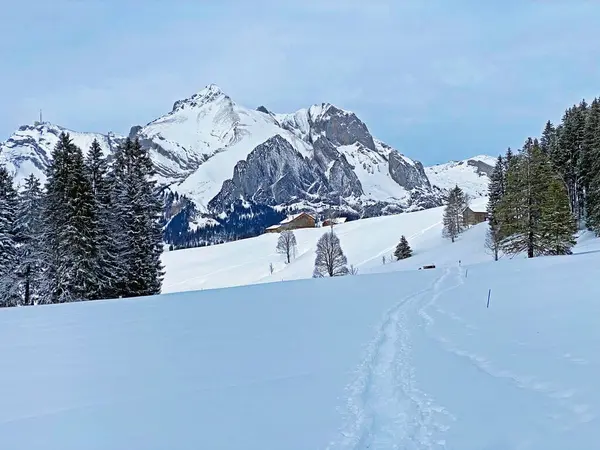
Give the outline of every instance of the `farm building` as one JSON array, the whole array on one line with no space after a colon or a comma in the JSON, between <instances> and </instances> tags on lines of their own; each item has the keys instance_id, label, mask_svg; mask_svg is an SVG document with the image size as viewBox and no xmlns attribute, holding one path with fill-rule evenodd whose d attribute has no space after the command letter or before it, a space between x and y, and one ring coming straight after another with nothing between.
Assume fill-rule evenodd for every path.
<instances>
[{"instance_id":1,"label":"farm building","mask_svg":"<svg viewBox=\"0 0 600 450\"><path fill-rule=\"evenodd\" d=\"M337 217L335 218L327 219L324 221L323 222L323 227L332 226L339 224L345 223L347 220L347 218L345 217Z\"/></svg>"},{"instance_id":2,"label":"farm building","mask_svg":"<svg viewBox=\"0 0 600 450\"><path fill-rule=\"evenodd\" d=\"M268 233L278 233L286 230L290 230L304 228L315 228L315 218L311 215L303 212L295 215L289 216L278 224L268 227L265 231Z\"/></svg>"},{"instance_id":3,"label":"farm building","mask_svg":"<svg viewBox=\"0 0 600 450\"><path fill-rule=\"evenodd\" d=\"M465 224L470 225L474 225L483 222L487 220L487 211L477 211L473 210L468 206L463 212L463 219Z\"/></svg>"}]
</instances>

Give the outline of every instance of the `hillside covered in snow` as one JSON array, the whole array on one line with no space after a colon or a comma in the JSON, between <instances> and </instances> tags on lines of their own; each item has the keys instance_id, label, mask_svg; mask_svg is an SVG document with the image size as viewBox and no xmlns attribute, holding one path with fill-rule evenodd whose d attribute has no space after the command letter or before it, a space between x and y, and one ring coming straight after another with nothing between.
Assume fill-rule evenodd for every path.
<instances>
[{"instance_id":1,"label":"hillside covered in snow","mask_svg":"<svg viewBox=\"0 0 600 450\"><path fill-rule=\"evenodd\" d=\"M128 137L137 138L149 149L157 172L156 178L165 191L167 229L165 233L166 240L180 246L193 242L215 242L253 235L281 219L279 210L299 210L325 212L329 209L337 209L354 218L372 217L435 207L442 205L443 190L452 178L470 185L473 174L447 170L441 183L433 171L372 136L366 124L353 113L327 103L312 106L290 114L273 113L264 107L250 109L237 103L217 86L210 85L189 98L175 102L171 111L143 126L133 126ZM80 133L53 124L37 123L22 127L0 146L0 164L5 165L19 184L31 173L43 180L52 151L61 132L68 132L76 145L86 152L94 139L98 140L108 158L125 137L112 134Z\"/></svg>"},{"instance_id":2,"label":"hillside covered in snow","mask_svg":"<svg viewBox=\"0 0 600 450\"><path fill-rule=\"evenodd\" d=\"M415 270L426 264L435 264L439 267L456 264L461 259L465 264L492 260L492 256L485 251L484 244L486 223L467 230L455 244L442 238L442 218L443 206L426 210L390 216L365 219L336 225L334 229L339 238L348 262L356 267L360 274L384 270ZM266 234L253 238L208 247L178 250L164 253L162 258L166 268L163 291L167 293L203 289L207 289L277 281L310 278L313 272L316 244L323 233L329 231L328 227L293 230L297 241L296 255L291 264L285 264L285 257L275 251L279 234ZM405 234L414 252L413 257L393 263L393 252L401 236ZM485 209L487 198L479 198L472 201L471 206L476 209ZM270 275L270 263L274 268L274 273Z\"/></svg>"},{"instance_id":3,"label":"hillside covered in snow","mask_svg":"<svg viewBox=\"0 0 600 450\"><path fill-rule=\"evenodd\" d=\"M588 233L582 234L572 256L502 259L495 263L484 247L485 223L470 228L453 244L441 238L441 208L351 222L335 226L349 260L360 268L358 276L307 280L314 260L314 244L324 229L297 230L299 253L287 267L275 252L275 234L199 249L166 252L166 296L8 309L0 310L0 337L3 366L0 377L0 447L30 450L129 449L261 449L386 450L394 448L479 450L483 449L594 450L600 437L600 391L597 386L600 363L597 348L600 287L594 280L600 252L600 241ZM407 236L415 254L410 259L383 265L382 257L390 254L401 233ZM268 276L268 262L276 264L276 274ZM422 265L434 263L436 270L418 270ZM250 283L255 285L212 289Z\"/></svg>"},{"instance_id":4,"label":"hillside covered in snow","mask_svg":"<svg viewBox=\"0 0 600 450\"><path fill-rule=\"evenodd\" d=\"M425 172L431 184L445 192L457 185L467 194L472 198L486 196L488 193L489 178L493 170L497 159L486 155L480 155L461 161L452 161L447 163L426 167Z\"/></svg>"}]
</instances>

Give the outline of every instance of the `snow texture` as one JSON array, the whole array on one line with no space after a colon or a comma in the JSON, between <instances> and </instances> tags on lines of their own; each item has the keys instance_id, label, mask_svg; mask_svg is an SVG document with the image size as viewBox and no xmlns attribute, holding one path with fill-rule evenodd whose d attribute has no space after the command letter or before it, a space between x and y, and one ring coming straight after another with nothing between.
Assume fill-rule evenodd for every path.
<instances>
[{"instance_id":1,"label":"snow texture","mask_svg":"<svg viewBox=\"0 0 600 450\"><path fill-rule=\"evenodd\" d=\"M0 373L0 448L61 450L98 449L308 449L338 450L429 449L494 450L506 449L593 450L600 438L599 329L600 285L595 280L600 252L600 240L584 232L572 256L491 260L483 245L486 224L477 225L461 235L454 245L439 239L441 211L432 210L337 225L344 249L364 268L363 275L262 284L233 288L177 293L150 298L7 309L0 311L0 353L3 369ZM171 252L166 269L170 280L189 280L178 289L203 286L193 276L220 279L222 284L236 284L239 272L225 270L239 262L235 256L250 255L268 271L266 253L276 251L263 237L202 249ZM305 260L313 260L308 244L326 230L296 232L305 252L277 275L301 276ZM381 251L390 252L401 233L407 235L416 255L396 263L380 265ZM436 263L436 270L416 270L424 261ZM206 266L193 267L195 261L205 261ZM204 257L192 260L193 251ZM213 275L205 273L212 263Z\"/></svg>"},{"instance_id":2,"label":"snow texture","mask_svg":"<svg viewBox=\"0 0 600 450\"><path fill-rule=\"evenodd\" d=\"M128 136L139 138L143 146L148 147L156 169L157 182L173 191L188 196L200 214L218 214L232 206L216 200L223 199L230 203L240 197L226 195L231 189L231 179L238 177L238 188L252 186L256 191L243 193L243 201L255 200L274 206L282 204L309 207L338 204L340 196L345 199L346 206L362 216L373 216L440 205L439 195L431 189L421 165L372 137L367 127L355 114L327 103L312 106L290 114L275 114L262 107L256 110L239 105L216 85L210 85L189 98L177 101L170 112L143 126L133 126ZM61 131L69 131L75 144L86 151L94 138L98 139L105 153L110 154L124 137L111 134L79 133L46 122L22 127L0 146L0 164L5 164L19 182L32 172L44 181L44 170ZM247 174L233 169L249 159L256 149L277 136L288 142L291 149L280 148L279 156L263 155L252 163L253 171ZM255 172L279 164L286 175L285 179L269 180L271 186L256 182ZM290 193L284 201L267 195L272 191ZM294 174L289 173L288 166L296 168Z\"/></svg>"},{"instance_id":3,"label":"snow texture","mask_svg":"<svg viewBox=\"0 0 600 450\"><path fill-rule=\"evenodd\" d=\"M496 158L485 155L480 155L461 161L452 161L447 163L426 167L425 172L431 184L438 187L444 191L448 191L457 185L467 194L473 198L479 197L487 195L487 191L489 182L489 177L496 163Z\"/></svg>"},{"instance_id":4,"label":"snow texture","mask_svg":"<svg viewBox=\"0 0 600 450\"><path fill-rule=\"evenodd\" d=\"M51 158L51 154L62 132L66 132L70 134L74 144L80 147L85 156L94 139L98 141L105 156L112 153L113 149L121 138L112 134L105 135L97 133L82 133L70 130L45 122L37 122L33 125L26 125L19 128L6 142L0 143L0 165L4 165L13 177L17 186L22 186L23 180L33 173L43 184L45 180L45 168Z\"/></svg>"}]
</instances>

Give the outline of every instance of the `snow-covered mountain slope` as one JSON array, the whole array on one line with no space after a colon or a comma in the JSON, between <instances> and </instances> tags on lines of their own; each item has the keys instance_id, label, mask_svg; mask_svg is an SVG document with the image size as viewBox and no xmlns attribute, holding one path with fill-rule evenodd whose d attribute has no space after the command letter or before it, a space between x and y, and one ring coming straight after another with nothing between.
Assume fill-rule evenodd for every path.
<instances>
[{"instance_id":1,"label":"snow-covered mountain slope","mask_svg":"<svg viewBox=\"0 0 600 450\"><path fill-rule=\"evenodd\" d=\"M480 155L461 161L452 161L447 163L426 167L425 172L431 184L445 191L449 190L457 185L466 193L473 197L478 197L487 195L489 179L496 162L496 158L485 155Z\"/></svg>"},{"instance_id":2,"label":"snow-covered mountain slope","mask_svg":"<svg viewBox=\"0 0 600 450\"><path fill-rule=\"evenodd\" d=\"M304 157L310 156L309 145L280 127L272 117L266 114L239 106L228 96L215 85L210 85L206 89L187 99L176 102L171 112L138 130L137 136L154 148L153 159L159 171L166 177L178 182L172 188L189 196L206 211L208 202L218 194L224 181L232 176L234 167L238 162L246 159L251 151L269 139L279 134L292 143L293 147Z\"/></svg>"},{"instance_id":3,"label":"snow-covered mountain slope","mask_svg":"<svg viewBox=\"0 0 600 450\"><path fill-rule=\"evenodd\" d=\"M336 225L335 229L349 264L355 265L360 274L405 270L412 271L431 263L440 268L453 266L460 261L464 266L491 261L492 255L485 247L485 238L487 223L476 225L460 235L455 244L442 237L442 222L443 206L426 210L396 215L358 220ZM317 240L330 228L312 228L294 230L297 241L296 255L290 264L286 264L284 256L276 252L278 234L267 233L257 237L213 246L164 252L163 257L166 273L163 285L163 292L168 293L310 278L313 271ZM394 261L393 254L402 234L406 236L413 251L413 257L400 261ZM585 233L578 238L574 253L581 253L593 250L596 244L600 250L600 241ZM471 206L476 209L486 209L487 197L472 200ZM274 273L270 274L270 263L274 268Z\"/></svg>"},{"instance_id":4,"label":"snow-covered mountain slope","mask_svg":"<svg viewBox=\"0 0 600 450\"><path fill-rule=\"evenodd\" d=\"M231 210L233 202L244 201L276 207L287 206L321 208L333 205L341 206L359 216L372 216L440 205L440 195L431 187L421 164L401 155L397 151L373 138L367 127L355 114L326 103L301 110L293 114L273 114L263 107L256 110L241 106L215 85L210 85L191 97L177 101L169 113L143 126L132 126L130 137L138 137L150 150L162 185L191 199L199 213L217 215ZM32 172L40 176L62 127L47 124L23 127L0 146L0 161L20 178ZM75 142L85 149L96 137L109 152L121 137L71 132Z\"/></svg>"},{"instance_id":5,"label":"snow-covered mountain slope","mask_svg":"<svg viewBox=\"0 0 600 450\"><path fill-rule=\"evenodd\" d=\"M443 206L410 213L352 221L334 226L349 263L353 265L363 274L381 270L414 270L426 264L451 265L461 260L466 264L487 261L492 258L484 250L485 223L466 232L453 244L442 238L442 218ZM312 276L317 240L330 228L313 228L294 230L298 245L295 257L291 264L285 264L285 257L276 252L278 235L269 233L253 238L207 247L179 250L163 253L163 259L166 269L163 289L165 293L307 278ZM414 251L414 256L404 261L391 263L393 253L401 235L405 235ZM473 208L485 208L488 199L480 198L472 202ZM274 266L275 272L270 275L270 264ZM383 265L384 255L388 264Z\"/></svg>"},{"instance_id":6,"label":"snow-covered mountain slope","mask_svg":"<svg viewBox=\"0 0 600 450\"><path fill-rule=\"evenodd\" d=\"M25 177L33 174L41 180L45 180L45 169L51 159L51 155L61 133L64 132L69 133L75 145L79 146L86 153L95 138L98 141L105 155L110 155L122 138L110 133L106 135L95 133L82 133L66 129L62 127L45 122L37 122L32 125L25 125L21 127L6 141L0 144L0 165L4 165L15 178L16 184L21 184Z\"/></svg>"},{"instance_id":7,"label":"snow-covered mountain slope","mask_svg":"<svg viewBox=\"0 0 600 450\"><path fill-rule=\"evenodd\" d=\"M153 298L5 309L0 312L0 336L3 369L0 373L0 448L30 450L129 449L298 449L480 449L594 450L600 438L599 340L600 284L594 281L600 257L598 239L582 238L587 251L572 256L506 260L466 265L465 260L475 261L485 252L480 245L465 246L479 236L476 226L452 247L464 247L463 266L448 261L436 269L305 280L158 296ZM383 230L373 224L396 218L379 218L346 225L372 224L362 229L364 238ZM235 265L241 252L227 254L227 264ZM376 256L366 243L363 247L363 259ZM448 244L430 259L439 260L452 244ZM397 235L404 227L390 226L387 231ZM430 211L398 215L420 217ZM223 246L245 245L249 240ZM348 248L351 239L341 239Z\"/></svg>"},{"instance_id":8,"label":"snow-covered mountain slope","mask_svg":"<svg viewBox=\"0 0 600 450\"><path fill-rule=\"evenodd\" d=\"M273 206L317 206L338 204L344 198L344 204L360 215L374 215L411 208L433 207L440 202L428 183L422 165L402 156L394 150L374 140L365 124L354 114L329 104L315 105L292 114L273 114L263 107L253 111L236 103L217 86L211 85L189 99L176 102L171 113L133 132L156 151L155 159L163 175L174 180L171 189L191 198L203 213L221 213L230 209L232 203L240 199Z\"/></svg>"}]
</instances>

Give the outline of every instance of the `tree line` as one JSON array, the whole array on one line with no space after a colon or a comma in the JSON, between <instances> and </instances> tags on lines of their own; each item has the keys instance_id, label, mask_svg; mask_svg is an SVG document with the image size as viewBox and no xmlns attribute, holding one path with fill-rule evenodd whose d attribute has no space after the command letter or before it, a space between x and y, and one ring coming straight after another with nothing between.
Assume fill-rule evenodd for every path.
<instances>
[{"instance_id":1,"label":"tree line","mask_svg":"<svg viewBox=\"0 0 600 450\"><path fill-rule=\"evenodd\" d=\"M0 307L16 306L151 295L160 293L164 273L160 258L162 251L162 221L163 205L159 191L153 180L154 170L148 151L141 146L138 140L127 139L114 151L110 165L97 141L93 141L85 159L81 149L74 144L68 133L62 133L53 151L44 186L31 174L18 191L15 187L12 178L5 167L0 167Z\"/></svg>"},{"instance_id":2,"label":"tree line","mask_svg":"<svg viewBox=\"0 0 600 450\"><path fill-rule=\"evenodd\" d=\"M540 138L528 137L522 148L515 152L509 147L505 154L499 156L490 178L488 212L489 228L486 239L486 247L490 249L497 261L500 252L510 255L524 253L529 257L571 254L577 230L586 228L600 235L600 99L596 98L590 103L583 101L567 109L558 126L547 120ZM444 234L453 239L467 227L463 219L457 212L468 206L457 186L450 194L444 216Z\"/></svg>"},{"instance_id":3,"label":"tree line","mask_svg":"<svg viewBox=\"0 0 600 450\"><path fill-rule=\"evenodd\" d=\"M499 156L491 177L489 188L488 213L489 227L486 246L491 249L496 260L500 251L510 255L526 253L529 258L546 255L562 255L571 253L571 248L575 245L576 219L578 211L572 208L569 197L568 184L548 152L537 139L528 138L521 150L516 155L509 149L504 157Z\"/></svg>"}]
</instances>

